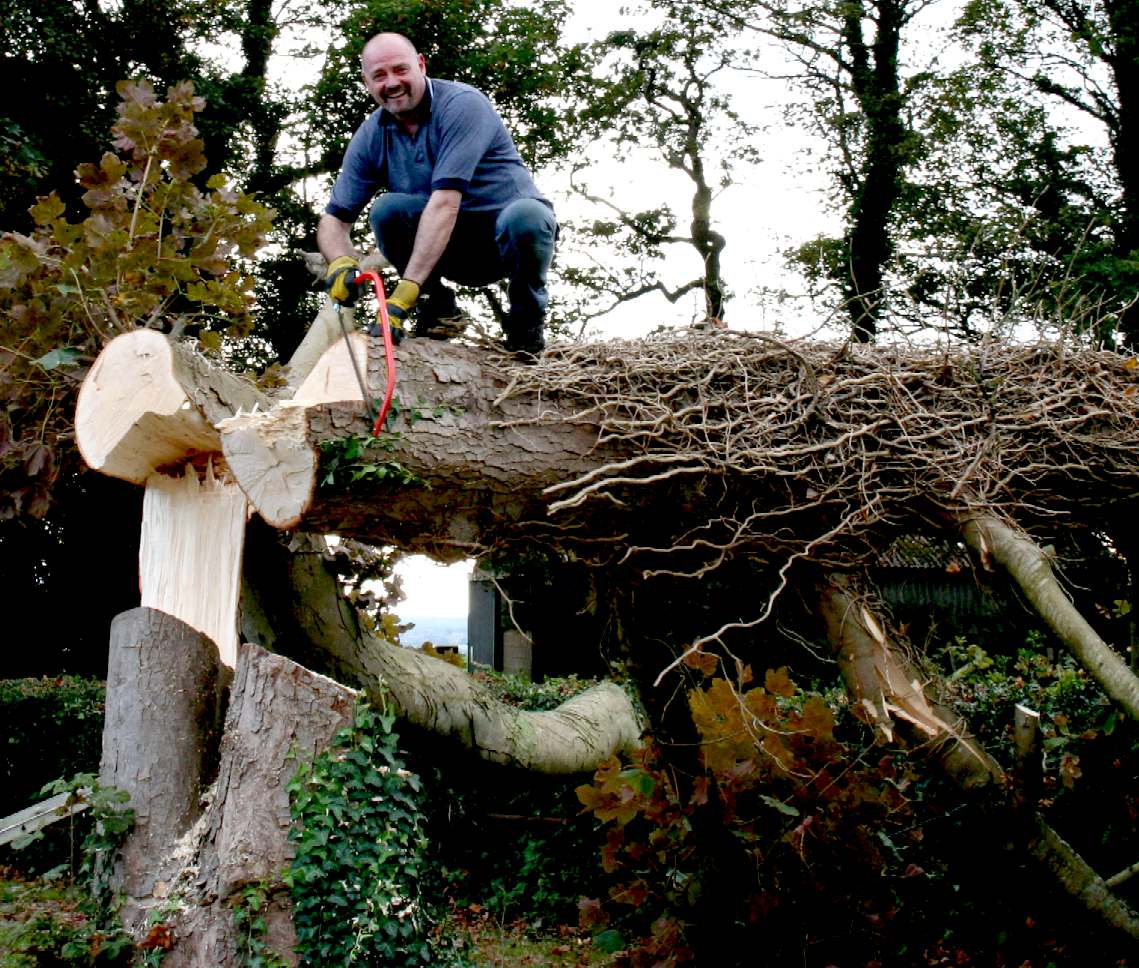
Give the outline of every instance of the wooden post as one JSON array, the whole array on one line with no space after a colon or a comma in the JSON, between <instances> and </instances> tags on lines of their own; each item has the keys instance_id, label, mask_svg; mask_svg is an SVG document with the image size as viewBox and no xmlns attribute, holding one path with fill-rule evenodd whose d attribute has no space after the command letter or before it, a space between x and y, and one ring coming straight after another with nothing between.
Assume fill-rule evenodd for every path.
<instances>
[{"instance_id":1,"label":"wooden post","mask_svg":"<svg viewBox=\"0 0 1139 968\"><path fill-rule=\"evenodd\" d=\"M1017 813L1031 818L1037 806L1043 785L1039 723L1041 714L1021 704L1016 704L1014 715L1014 745L1016 757L1012 780L1012 801L1014 809Z\"/></svg>"}]
</instances>

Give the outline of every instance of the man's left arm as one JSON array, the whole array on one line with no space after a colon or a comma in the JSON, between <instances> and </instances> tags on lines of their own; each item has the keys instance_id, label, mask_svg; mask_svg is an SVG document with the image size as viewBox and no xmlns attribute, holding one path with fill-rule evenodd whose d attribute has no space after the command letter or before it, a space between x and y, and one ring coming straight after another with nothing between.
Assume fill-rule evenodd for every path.
<instances>
[{"instance_id":1,"label":"man's left arm","mask_svg":"<svg viewBox=\"0 0 1139 968\"><path fill-rule=\"evenodd\" d=\"M446 189L436 189L430 196L420 219L410 258L402 277L421 285L430 275L443 255L455 226L462 198L462 191Z\"/></svg>"}]
</instances>

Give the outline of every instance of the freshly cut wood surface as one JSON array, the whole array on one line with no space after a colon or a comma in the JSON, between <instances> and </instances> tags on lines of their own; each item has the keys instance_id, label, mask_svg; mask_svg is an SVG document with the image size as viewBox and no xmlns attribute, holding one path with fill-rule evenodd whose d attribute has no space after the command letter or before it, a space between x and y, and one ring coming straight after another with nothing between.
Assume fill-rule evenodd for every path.
<instances>
[{"instance_id":1,"label":"freshly cut wood surface","mask_svg":"<svg viewBox=\"0 0 1139 968\"><path fill-rule=\"evenodd\" d=\"M145 493L140 548L141 605L172 615L214 641L224 664L232 669L236 658L239 590L247 508L245 496L235 483L217 478L209 466L201 479L190 464L178 478L157 474L148 479Z\"/></svg>"}]
</instances>

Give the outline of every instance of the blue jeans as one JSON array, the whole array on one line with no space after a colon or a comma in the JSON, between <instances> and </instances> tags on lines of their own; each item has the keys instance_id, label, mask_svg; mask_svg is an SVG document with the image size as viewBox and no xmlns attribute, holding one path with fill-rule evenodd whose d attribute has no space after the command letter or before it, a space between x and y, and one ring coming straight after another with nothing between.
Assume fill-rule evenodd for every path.
<instances>
[{"instance_id":1,"label":"blue jeans","mask_svg":"<svg viewBox=\"0 0 1139 968\"><path fill-rule=\"evenodd\" d=\"M508 340L541 334L548 298L546 278L553 256L558 224L551 207L535 198L517 199L498 212L460 213L445 252L429 279L420 283L424 304L421 311L436 319L455 314L454 293L442 283L441 276L465 286L483 286L506 278L508 286L509 310L504 327ZM369 218L380 252L402 273L409 261L420 217L428 200L426 196L386 192L376 198Z\"/></svg>"}]
</instances>

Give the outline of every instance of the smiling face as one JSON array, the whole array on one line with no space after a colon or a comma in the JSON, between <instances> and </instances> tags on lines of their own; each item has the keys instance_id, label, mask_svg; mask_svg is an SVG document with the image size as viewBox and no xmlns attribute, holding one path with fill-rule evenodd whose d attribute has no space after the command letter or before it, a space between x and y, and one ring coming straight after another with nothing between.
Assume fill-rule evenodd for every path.
<instances>
[{"instance_id":1,"label":"smiling face","mask_svg":"<svg viewBox=\"0 0 1139 968\"><path fill-rule=\"evenodd\" d=\"M374 101L396 117L411 115L423 98L427 83L425 60L405 37L397 34L379 34L369 40L362 51L361 60L364 84Z\"/></svg>"}]
</instances>

